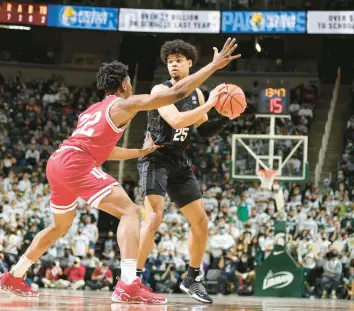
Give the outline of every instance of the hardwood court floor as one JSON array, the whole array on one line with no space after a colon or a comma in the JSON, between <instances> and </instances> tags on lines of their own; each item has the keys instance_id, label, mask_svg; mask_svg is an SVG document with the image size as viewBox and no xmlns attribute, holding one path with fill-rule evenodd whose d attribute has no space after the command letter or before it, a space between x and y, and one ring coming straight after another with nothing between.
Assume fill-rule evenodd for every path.
<instances>
[{"instance_id":1,"label":"hardwood court floor","mask_svg":"<svg viewBox=\"0 0 354 311\"><path fill-rule=\"evenodd\" d=\"M251 311L330 311L334 310L343 311L354 311L354 301L332 300L289 299L283 298L238 297L233 296L215 297L213 305L206 305L200 304L193 299L185 295L168 295L169 302L165 305L136 305L112 304L110 298L112 292L106 291L81 291L45 289L40 290L40 298L24 298L11 295L4 293L0 293L0 311L40 311L44 310L53 311L142 311L173 311L177 310L186 311L212 311L216 310Z\"/></svg>"}]
</instances>

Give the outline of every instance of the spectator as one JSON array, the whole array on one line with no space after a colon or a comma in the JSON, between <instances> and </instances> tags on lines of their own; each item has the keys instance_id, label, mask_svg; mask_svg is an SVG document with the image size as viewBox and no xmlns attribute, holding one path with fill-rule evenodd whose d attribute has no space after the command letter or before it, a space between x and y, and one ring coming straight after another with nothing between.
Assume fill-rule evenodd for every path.
<instances>
[{"instance_id":1,"label":"spectator","mask_svg":"<svg viewBox=\"0 0 354 311\"><path fill-rule=\"evenodd\" d=\"M93 248L89 248L88 253L87 251L87 255L81 262L81 264L85 266L87 268L94 268L99 266L100 264L100 260L94 255L95 251Z\"/></svg>"},{"instance_id":2,"label":"spectator","mask_svg":"<svg viewBox=\"0 0 354 311\"><path fill-rule=\"evenodd\" d=\"M325 261L323 267L324 271L321 280L320 287L322 294L322 298L326 298L329 291L331 288L331 298L336 300L336 292L339 285L341 281L342 268L342 264L338 258L338 254L333 250L327 253Z\"/></svg>"},{"instance_id":3,"label":"spectator","mask_svg":"<svg viewBox=\"0 0 354 311\"><path fill-rule=\"evenodd\" d=\"M54 288L57 280L59 280L60 276L62 276L63 272L58 261L54 262L52 262L46 270L45 275L45 277L41 280L45 287L48 288L46 287Z\"/></svg>"},{"instance_id":4,"label":"spectator","mask_svg":"<svg viewBox=\"0 0 354 311\"><path fill-rule=\"evenodd\" d=\"M83 234L83 229L78 227L77 234L73 239L72 244L72 251L74 256L79 256L83 258L86 257L89 247L89 240L87 236Z\"/></svg>"},{"instance_id":5,"label":"spectator","mask_svg":"<svg viewBox=\"0 0 354 311\"><path fill-rule=\"evenodd\" d=\"M179 275L176 271L176 266L172 263L168 264L166 271L165 271L162 275L159 281L156 282L156 289L158 292L165 293L173 293L176 288L178 283Z\"/></svg>"},{"instance_id":6,"label":"spectator","mask_svg":"<svg viewBox=\"0 0 354 311\"><path fill-rule=\"evenodd\" d=\"M97 266L94 270L91 277L91 280L87 281L87 286L93 290L106 289L110 289L113 285L113 277L112 272L108 267L106 263L102 263L102 265L101 266Z\"/></svg>"},{"instance_id":7,"label":"spectator","mask_svg":"<svg viewBox=\"0 0 354 311\"><path fill-rule=\"evenodd\" d=\"M92 223L92 219L90 215L89 215L85 217L85 225L82 231L83 235L85 235L88 237L89 241L89 247L91 248L95 248L95 245L98 239L98 230L96 224L94 224Z\"/></svg>"},{"instance_id":8,"label":"spectator","mask_svg":"<svg viewBox=\"0 0 354 311\"><path fill-rule=\"evenodd\" d=\"M235 293L236 295L238 291L238 288L239 280L236 275L237 257L233 255L231 251L227 250L228 251L223 251L223 253L219 261L218 266L221 271L221 273L218 279L218 293L223 294L221 295L226 295L228 291L227 289L229 284L232 285L234 294Z\"/></svg>"},{"instance_id":9,"label":"spectator","mask_svg":"<svg viewBox=\"0 0 354 311\"><path fill-rule=\"evenodd\" d=\"M33 167L36 167L38 163L40 158L40 154L35 145L31 145L30 149L27 150L25 156L26 160L26 164Z\"/></svg>"},{"instance_id":10,"label":"spectator","mask_svg":"<svg viewBox=\"0 0 354 311\"><path fill-rule=\"evenodd\" d=\"M55 287L60 288L64 288L79 289L84 287L85 285L85 280L84 282L86 272L86 268L82 265L80 263L80 258L76 257L72 265L64 269L64 273L63 273L67 278L67 280L60 279L56 281L55 286Z\"/></svg>"}]
</instances>

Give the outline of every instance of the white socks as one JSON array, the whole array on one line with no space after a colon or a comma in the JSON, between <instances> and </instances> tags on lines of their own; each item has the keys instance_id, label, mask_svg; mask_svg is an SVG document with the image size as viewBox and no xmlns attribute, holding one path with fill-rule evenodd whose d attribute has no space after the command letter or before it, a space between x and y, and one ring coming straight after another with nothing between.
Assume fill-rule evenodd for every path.
<instances>
[{"instance_id":1,"label":"white socks","mask_svg":"<svg viewBox=\"0 0 354 311\"><path fill-rule=\"evenodd\" d=\"M23 277L23 276L31 266L34 262L30 261L24 254L20 259L17 264L12 267L11 272L11 273L14 277L19 278Z\"/></svg>"},{"instance_id":2,"label":"white socks","mask_svg":"<svg viewBox=\"0 0 354 311\"><path fill-rule=\"evenodd\" d=\"M133 259L123 259L121 262L121 277L122 281L126 284L132 284L135 279L137 279L136 270L137 264L137 260Z\"/></svg>"}]
</instances>

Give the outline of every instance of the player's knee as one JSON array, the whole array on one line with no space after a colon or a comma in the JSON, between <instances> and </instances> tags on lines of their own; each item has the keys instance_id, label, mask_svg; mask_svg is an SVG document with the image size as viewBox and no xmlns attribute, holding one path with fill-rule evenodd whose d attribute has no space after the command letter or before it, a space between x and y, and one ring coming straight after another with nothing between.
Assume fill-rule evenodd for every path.
<instances>
[{"instance_id":1,"label":"player's knee","mask_svg":"<svg viewBox=\"0 0 354 311\"><path fill-rule=\"evenodd\" d=\"M203 235L208 234L208 220L207 215L202 215L204 216L199 217L196 221L191 224L192 229L193 233L195 233L199 235Z\"/></svg>"},{"instance_id":2,"label":"player's knee","mask_svg":"<svg viewBox=\"0 0 354 311\"><path fill-rule=\"evenodd\" d=\"M163 214L158 212L154 212L147 214L146 219L146 223L148 227L151 231L157 231L159 227L162 222L163 216Z\"/></svg>"},{"instance_id":3,"label":"player's knee","mask_svg":"<svg viewBox=\"0 0 354 311\"><path fill-rule=\"evenodd\" d=\"M133 217L136 218L140 218L140 211L137 205L133 203L132 203L124 209L123 214L125 216Z\"/></svg>"},{"instance_id":4,"label":"player's knee","mask_svg":"<svg viewBox=\"0 0 354 311\"><path fill-rule=\"evenodd\" d=\"M55 231L57 236L60 237L66 234L70 229L72 225L72 223L64 223L60 224L56 224L55 227Z\"/></svg>"}]
</instances>

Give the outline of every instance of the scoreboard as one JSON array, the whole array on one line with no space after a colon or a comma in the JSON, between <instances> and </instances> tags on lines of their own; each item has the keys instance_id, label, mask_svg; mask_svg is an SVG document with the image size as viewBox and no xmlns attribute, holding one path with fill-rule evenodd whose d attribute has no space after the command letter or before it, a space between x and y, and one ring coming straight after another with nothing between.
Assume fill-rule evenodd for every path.
<instances>
[{"instance_id":1,"label":"scoreboard","mask_svg":"<svg viewBox=\"0 0 354 311\"><path fill-rule=\"evenodd\" d=\"M11 2L0 2L0 23L4 23L16 25L29 25L46 26L47 24L48 10L48 6L45 4L20 3Z\"/></svg>"}]
</instances>

